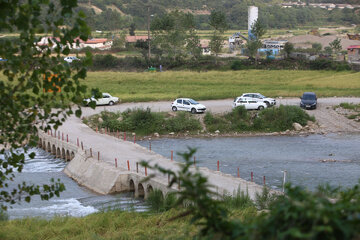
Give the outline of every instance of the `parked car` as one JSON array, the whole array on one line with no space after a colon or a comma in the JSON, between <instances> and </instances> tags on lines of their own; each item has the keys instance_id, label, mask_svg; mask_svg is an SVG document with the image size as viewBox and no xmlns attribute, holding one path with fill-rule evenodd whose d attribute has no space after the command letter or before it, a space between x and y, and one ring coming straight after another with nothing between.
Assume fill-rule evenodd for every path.
<instances>
[{"instance_id":1,"label":"parked car","mask_svg":"<svg viewBox=\"0 0 360 240\"><path fill-rule=\"evenodd\" d=\"M178 98L171 104L172 110L173 111L188 111L194 114L197 113L202 113L206 111L206 107L192 99L188 98Z\"/></svg>"},{"instance_id":2,"label":"parked car","mask_svg":"<svg viewBox=\"0 0 360 240\"><path fill-rule=\"evenodd\" d=\"M259 93L245 93L240 96L240 97L251 98L255 98L255 99L263 101L265 104L266 102L267 107L273 106L276 105L276 101L275 99L266 97Z\"/></svg>"},{"instance_id":3,"label":"parked car","mask_svg":"<svg viewBox=\"0 0 360 240\"><path fill-rule=\"evenodd\" d=\"M300 106L301 108L310 109L316 109L317 107L317 97L315 93L313 92L304 92L302 96L301 98L300 96L301 101L300 102Z\"/></svg>"},{"instance_id":4,"label":"parked car","mask_svg":"<svg viewBox=\"0 0 360 240\"><path fill-rule=\"evenodd\" d=\"M95 98L93 95L91 98L85 99L83 100L85 105L88 106L91 101L95 101L96 103L96 105L114 105L114 104L119 102L119 98L118 97L114 97L112 96L108 93L102 93L102 98L95 99Z\"/></svg>"},{"instance_id":5,"label":"parked car","mask_svg":"<svg viewBox=\"0 0 360 240\"><path fill-rule=\"evenodd\" d=\"M69 63L73 63L71 62L76 61L81 60L75 56L67 56L69 57L65 57L64 60L65 61Z\"/></svg>"},{"instance_id":6,"label":"parked car","mask_svg":"<svg viewBox=\"0 0 360 240\"><path fill-rule=\"evenodd\" d=\"M267 108L267 104L264 102L255 98L250 98L238 97L234 99L233 104L233 108L240 106L244 106L246 110L262 110L266 108Z\"/></svg>"}]
</instances>

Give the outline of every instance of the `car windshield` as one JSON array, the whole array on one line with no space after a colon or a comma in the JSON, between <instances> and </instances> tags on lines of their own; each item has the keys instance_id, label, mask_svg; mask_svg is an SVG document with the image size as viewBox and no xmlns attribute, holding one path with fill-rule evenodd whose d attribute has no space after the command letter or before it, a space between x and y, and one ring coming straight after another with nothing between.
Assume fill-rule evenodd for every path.
<instances>
[{"instance_id":1,"label":"car windshield","mask_svg":"<svg viewBox=\"0 0 360 240\"><path fill-rule=\"evenodd\" d=\"M316 98L317 97L313 94L304 94L303 97L304 100L315 100Z\"/></svg>"},{"instance_id":2,"label":"car windshield","mask_svg":"<svg viewBox=\"0 0 360 240\"><path fill-rule=\"evenodd\" d=\"M194 105L200 104L199 103L192 99L189 99L189 102Z\"/></svg>"}]
</instances>

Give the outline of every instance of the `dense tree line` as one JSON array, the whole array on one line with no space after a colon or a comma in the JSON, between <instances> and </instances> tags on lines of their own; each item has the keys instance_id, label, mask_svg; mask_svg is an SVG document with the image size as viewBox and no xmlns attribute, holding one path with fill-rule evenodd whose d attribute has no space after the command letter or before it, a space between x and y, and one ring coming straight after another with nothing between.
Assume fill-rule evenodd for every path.
<instances>
[{"instance_id":1,"label":"dense tree line","mask_svg":"<svg viewBox=\"0 0 360 240\"><path fill-rule=\"evenodd\" d=\"M226 17L231 29L247 29L247 24L248 6L255 5L259 7L259 19L269 28L292 28L304 25L311 25L318 26L332 24L332 23L349 25L350 24L360 24L360 18L359 9L335 9L331 11L319 8L307 7L280 8L278 4L286 1L274 0L226 0L222 1L210 0L186 0L182 1L168 0L86 0L82 0L80 9L84 11L88 17L87 22L93 29L106 30L113 30L129 28L131 24L135 24L136 29L146 29L147 25L148 7L149 5L151 15L156 16L165 15L169 10L184 9L195 11L200 10L207 10L209 12L215 9L226 13ZM209 22L209 15L198 15L194 14L196 29L211 29ZM332 3L347 3L351 4L358 3L358 0L303 0L303 2L314 3L319 3L323 2ZM89 3L103 10L100 14L95 14L94 10L84 6ZM116 6L121 12L110 9L111 4Z\"/></svg>"}]
</instances>

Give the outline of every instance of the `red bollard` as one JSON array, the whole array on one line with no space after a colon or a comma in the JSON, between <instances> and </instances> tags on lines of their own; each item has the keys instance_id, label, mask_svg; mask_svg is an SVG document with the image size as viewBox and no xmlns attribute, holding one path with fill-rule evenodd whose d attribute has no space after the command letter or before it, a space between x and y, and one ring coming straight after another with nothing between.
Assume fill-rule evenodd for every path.
<instances>
[{"instance_id":1,"label":"red bollard","mask_svg":"<svg viewBox=\"0 0 360 240\"><path fill-rule=\"evenodd\" d=\"M220 171L219 164L219 159L217 162L217 171Z\"/></svg>"},{"instance_id":2,"label":"red bollard","mask_svg":"<svg viewBox=\"0 0 360 240\"><path fill-rule=\"evenodd\" d=\"M98 133L98 126L96 126L96 133Z\"/></svg>"},{"instance_id":3,"label":"red bollard","mask_svg":"<svg viewBox=\"0 0 360 240\"><path fill-rule=\"evenodd\" d=\"M263 181L265 187L266 184L266 180L265 176L263 176Z\"/></svg>"},{"instance_id":4,"label":"red bollard","mask_svg":"<svg viewBox=\"0 0 360 240\"><path fill-rule=\"evenodd\" d=\"M253 172L251 172L251 182L253 182Z\"/></svg>"},{"instance_id":5,"label":"red bollard","mask_svg":"<svg viewBox=\"0 0 360 240\"><path fill-rule=\"evenodd\" d=\"M90 148L90 157L92 157L92 148Z\"/></svg>"},{"instance_id":6,"label":"red bollard","mask_svg":"<svg viewBox=\"0 0 360 240\"><path fill-rule=\"evenodd\" d=\"M68 143L69 142L68 135L67 133L66 138Z\"/></svg>"},{"instance_id":7,"label":"red bollard","mask_svg":"<svg viewBox=\"0 0 360 240\"><path fill-rule=\"evenodd\" d=\"M171 161L173 161L173 151L171 151Z\"/></svg>"},{"instance_id":8,"label":"red bollard","mask_svg":"<svg viewBox=\"0 0 360 240\"><path fill-rule=\"evenodd\" d=\"M98 152L98 162L100 159L100 152Z\"/></svg>"},{"instance_id":9,"label":"red bollard","mask_svg":"<svg viewBox=\"0 0 360 240\"><path fill-rule=\"evenodd\" d=\"M239 168L237 168L237 177L240 178L240 175Z\"/></svg>"},{"instance_id":10,"label":"red bollard","mask_svg":"<svg viewBox=\"0 0 360 240\"><path fill-rule=\"evenodd\" d=\"M134 145L136 142L136 133L134 136Z\"/></svg>"},{"instance_id":11,"label":"red bollard","mask_svg":"<svg viewBox=\"0 0 360 240\"><path fill-rule=\"evenodd\" d=\"M124 132L124 141L126 141L126 132Z\"/></svg>"},{"instance_id":12,"label":"red bollard","mask_svg":"<svg viewBox=\"0 0 360 240\"><path fill-rule=\"evenodd\" d=\"M145 176L147 176L147 167L145 165Z\"/></svg>"},{"instance_id":13,"label":"red bollard","mask_svg":"<svg viewBox=\"0 0 360 240\"><path fill-rule=\"evenodd\" d=\"M115 166L117 169L117 158L115 158Z\"/></svg>"},{"instance_id":14,"label":"red bollard","mask_svg":"<svg viewBox=\"0 0 360 240\"><path fill-rule=\"evenodd\" d=\"M194 165L196 168L196 157L194 155Z\"/></svg>"},{"instance_id":15,"label":"red bollard","mask_svg":"<svg viewBox=\"0 0 360 240\"><path fill-rule=\"evenodd\" d=\"M64 141L64 133L62 133L62 141Z\"/></svg>"},{"instance_id":16,"label":"red bollard","mask_svg":"<svg viewBox=\"0 0 360 240\"><path fill-rule=\"evenodd\" d=\"M60 141L60 131L58 131L58 137Z\"/></svg>"},{"instance_id":17,"label":"red bollard","mask_svg":"<svg viewBox=\"0 0 360 240\"><path fill-rule=\"evenodd\" d=\"M107 128L105 128L105 134L107 134Z\"/></svg>"},{"instance_id":18,"label":"red bollard","mask_svg":"<svg viewBox=\"0 0 360 240\"><path fill-rule=\"evenodd\" d=\"M137 161L136 166L136 172L138 173L139 172L138 163Z\"/></svg>"},{"instance_id":19,"label":"red bollard","mask_svg":"<svg viewBox=\"0 0 360 240\"><path fill-rule=\"evenodd\" d=\"M79 138L77 138L77 145L79 148Z\"/></svg>"},{"instance_id":20,"label":"red bollard","mask_svg":"<svg viewBox=\"0 0 360 240\"><path fill-rule=\"evenodd\" d=\"M130 167L129 160L127 160L128 171L130 171Z\"/></svg>"},{"instance_id":21,"label":"red bollard","mask_svg":"<svg viewBox=\"0 0 360 240\"><path fill-rule=\"evenodd\" d=\"M84 150L83 146L83 142L81 142L81 146L82 150Z\"/></svg>"},{"instance_id":22,"label":"red bollard","mask_svg":"<svg viewBox=\"0 0 360 240\"><path fill-rule=\"evenodd\" d=\"M53 136L52 130L50 130L51 132L51 136Z\"/></svg>"}]
</instances>

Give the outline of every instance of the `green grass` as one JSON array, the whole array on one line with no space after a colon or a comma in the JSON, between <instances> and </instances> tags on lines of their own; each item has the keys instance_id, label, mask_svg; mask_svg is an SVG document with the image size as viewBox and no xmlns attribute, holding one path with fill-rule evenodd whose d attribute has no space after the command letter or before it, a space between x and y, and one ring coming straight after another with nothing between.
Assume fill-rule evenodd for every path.
<instances>
[{"instance_id":1,"label":"green grass","mask_svg":"<svg viewBox=\"0 0 360 240\"><path fill-rule=\"evenodd\" d=\"M174 71L151 73L119 72L89 72L84 84L90 88L98 88L104 92L108 92L113 95L118 97L124 102L156 101L163 100L172 100L178 97L189 97L199 100L233 98L240 95L244 92L259 92L267 96L276 97L280 96L287 97L298 97L305 91L311 91L316 92L319 97L342 96L360 96L360 72L309 71L273 70L275 71L261 70L247 70L245 71L214 71L204 72Z\"/></svg>"},{"instance_id":2,"label":"green grass","mask_svg":"<svg viewBox=\"0 0 360 240\"><path fill-rule=\"evenodd\" d=\"M346 103L341 103L339 106L345 109L355 110L360 109L360 104Z\"/></svg>"},{"instance_id":3,"label":"green grass","mask_svg":"<svg viewBox=\"0 0 360 240\"><path fill-rule=\"evenodd\" d=\"M56 239L60 240L67 239L81 239L86 240L109 239L192 239L192 236L198 232L195 226L189 224L189 218L183 218L169 222L170 218L176 216L180 211L172 210L162 213L146 213L126 212L115 210L116 211L103 212L92 214L82 218L66 217L56 217L51 220L47 220L32 218L8 221L0 221L0 239L13 240L31 240Z\"/></svg>"}]
</instances>

